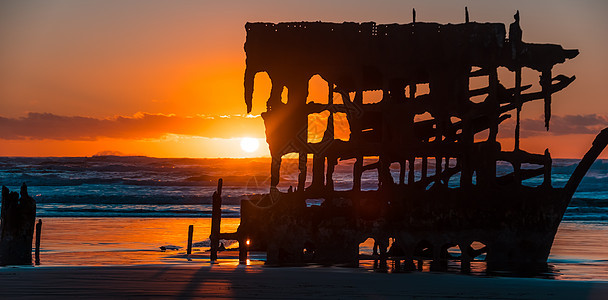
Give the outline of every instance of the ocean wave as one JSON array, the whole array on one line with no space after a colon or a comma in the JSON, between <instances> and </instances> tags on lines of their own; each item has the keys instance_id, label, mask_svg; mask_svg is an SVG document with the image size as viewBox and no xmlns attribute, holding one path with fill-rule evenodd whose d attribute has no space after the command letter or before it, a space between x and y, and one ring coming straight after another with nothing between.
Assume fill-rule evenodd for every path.
<instances>
[{"instance_id":1,"label":"ocean wave","mask_svg":"<svg viewBox=\"0 0 608 300\"><path fill-rule=\"evenodd\" d=\"M564 221L574 221L595 222L599 222L603 223L607 221L608 221L608 215L604 214L570 214L566 213L563 218Z\"/></svg>"},{"instance_id":2,"label":"ocean wave","mask_svg":"<svg viewBox=\"0 0 608 300\"><path fill-rule=\"evenodd\" d=\"M86 214L103 215L105 209L110 214L119 213L111 205L209 205L219 177L224 179L223 204L239 206L241 200L253 195L267 192L270 185L269 178L270 158L252 159L210 159L130 157L112 156L66 157L50 158L0 157L0 184L8 186L12 190L18 190L22 182L28 184L30 193L39 204L82 204L109 205L108 207L79 212L74 209L70 214ZM597 160L581 183L566 213L565 219L603 219L604 208L608 207L608 160ZM565 159L554 159L552 171L553 187L563 187L578 164L579 160ZM333 178L336 189L345 190L352 188L352 174L353 160L342 161L336 166ZM286 191L288 187L296 185L298 176L298 159L284 159L279 189ZM377 189L377 171L363 172L362 183L364 191ZM180 208L175 213L168 209L162 212L144 211L147 216L163 216L189 214ZM499 163L497 167L497 174L505 174L513 170L508 163ZM542 182L542 177L535 177L523 183L534 187ZM391 167L391 173L397 181L399 169L394 163ZM142 211L122 211L123 214L136 215ZM429 173L433 173L433 160L430 160ZM311 182L312 172L308 171L307 182ZM450 184L457 184L459 180L451 180ZM420 165L417 160L415 168L419 169ZM205 214L208 212L200 211L195 214ZM368 163L376 161L371 158Z\"/></svg>"},{"instance_id":3,"label":"ocean wave","mask_svg":"<svg viewBox=\"0 0 608 300\"><path fill-rule=\"evenodd\" d=\"M159 172L154 173L146 172L134 172L132 171L128 174L117 174L114 172L108 172L104 173L88 171L83 174L76 175L69 173L53 173L48 171L40 172L33 175L30 171L17 174L11 174L11 172L4 172L4 174L0 174L0 181L2 185L11 186L18 186L25 182L29 186L78 186L90 184L103 185L122 185L145 186L216 186L219 178L223 178L223 181L233 186L241 186L245 187L250 186L269 185L270 177L259 175L231 175L227 176L205 175L189 176L192 174L184 173L179 173L171 174ZM291 181L290 178L284 178L283 181Z\"/></svg>"},{"instance_id":4,"label":"ocean wave","mask_svg":"<svg viewBox=\"0 0 608 300\"><path fill-rule=\"evenodd\" d=\"M608 208L608 199L588 198L573 198L570 203L569 205L569 209L574 207L589 208L599 208L597 207L604 208Z\"/></svg>"},{"instance_id":5,"label":"ocean wave","mask_svg":"<svg viewBox=\"0 0 608 300\"><path fill-rule=\"evenodd\" d=\"M212 196L177 195L173 196L167 195L158 196L130 195L113 195L109 196L101 195L51 195L47 196L33 196L37 203L49 204L50 203L73 204L140 204L169 205L174 204L189 205L212 204ZM241 200L247 200L251 195L243 195L235 197L223 196L222 203L229 205L240 205Z\"/></svg>"},{"instance_id":6,"label":"ocean wave","mask_svg":"<svg viewBox=\"0 0 608 300\"><path fill-rule=\"evenodd\" d=\"M81 205L67 204L43 204L37 206L37 217L194 217L211 218L211 205L133 205L123 204L119 205L89 204ZM223 205L222 210L222 217L240 217L240 208L236 205Z\"/></svg>"}]
</instances>

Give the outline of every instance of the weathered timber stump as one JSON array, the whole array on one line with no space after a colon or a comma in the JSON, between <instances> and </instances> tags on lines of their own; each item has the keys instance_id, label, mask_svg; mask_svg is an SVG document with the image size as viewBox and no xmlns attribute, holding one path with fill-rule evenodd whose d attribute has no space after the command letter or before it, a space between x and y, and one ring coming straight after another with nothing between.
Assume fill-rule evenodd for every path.
<instances>
[{"instance_id":1,"label":"weathered timber stump","mask_svg":"<svg viewBox=\"0 0 608 300\"><path fill-rule=\"evenodd\" d=\"M32 243L34 230L36 211L36 201L27 194L27 187L24 183L21 188L21 198L18 192L11 192L4 185L2 188L2 201L0 219L0 265L27 265L32 263Z\"/></svg>"},{"instance_id":2,"label":"weathered timber stump","mask_svg":"<svg viewBox=\"0 0 608 300\"><path fill-rule=\"evenodd\" d=\"M221 215L221 211L222 197L221 199L223 181L221 177L218 181L217 191L213 193L212 200L213 198L212 207L212 219L211 223L210 244L210 261L217 261L217 255L219 244L220 235Z\"/></svg>"}]
</instances>

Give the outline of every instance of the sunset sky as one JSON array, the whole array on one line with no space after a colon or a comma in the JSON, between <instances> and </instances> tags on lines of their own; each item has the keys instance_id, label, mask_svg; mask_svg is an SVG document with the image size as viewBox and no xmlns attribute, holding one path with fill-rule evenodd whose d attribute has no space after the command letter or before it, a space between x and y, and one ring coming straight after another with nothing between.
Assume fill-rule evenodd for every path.
<instances>
[{"instance_id":1,"label":"sunset sky","mask_svg":"<svg viewBox=\"0 0 608 300\"><path fill-rule=\"evenodd\" d=\"M608 0L481 1L176 1L42 0L38 1L0 1L0 156L89 156L97 154L143 155L161 157L243 157L268 155L260 113L264 110L268 91L262 78L255 79L261 88L255 93L252 115L247 116L243 96L245 22L269 22L300 21L411 23L411 9L416 8L418 22L461 23L464 19L464 7L468 5L471 21L511 23L516 10L520 11L523 40L527 42L560 44L569 49L580 49L580 56L554 68L554 74L576 75L577 79L568 88L554 95L551 131L542 130L542 102L524 106L522 148L541 153L548 147L553 157L580 158L588 148L596 133L608 125L608 87L606 78L608 71ZM239 145L241 137L259 137L262 148L251 153L244 152ZM513 147L506 141L502 148ZM539 84L537 78L528 83Z\"/></svg>"}]
</instances>

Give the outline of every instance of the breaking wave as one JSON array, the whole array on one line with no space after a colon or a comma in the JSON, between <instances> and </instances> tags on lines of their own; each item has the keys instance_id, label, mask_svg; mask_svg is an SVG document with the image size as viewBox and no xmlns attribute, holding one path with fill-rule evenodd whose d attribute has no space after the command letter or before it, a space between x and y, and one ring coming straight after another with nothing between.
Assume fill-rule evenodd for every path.
<instances>
[{"instance_id":1,"label":"breaking wave","mask_svg":"<svg viewBox=\"0 0 608 300\"><path fill-rule=\"evenodd\" d=\"M75 216L106 217L110 216L131 217L210 217L211 196L216 189L217 179L224 178L223 192L224 216L238 217L240 201L250 196L267 192L269 185L270 158L246 159L207 159L131 157L115 156L97 156L93 157L43 158L0 157L0 183L16 191L24 181L29 187L29 191L38 204L38 217ZM608 222L608 161L598 159L584 178L564 216L564 220L587 222ZM576 167L578 160L554 159L552 171L553 187L563 187ZM338 162L334 175L335 189L344 190L352 188L352 160ZM283 159L280 189L284 190L297 184L298 159ZM373 171L363 173L363 190L377 189L377 174ZM498 164L497 174L510 173L510 166ZM540 177L524 181L528 185L538 185L543 181ZM393 177L398 178L398 166L390 166ZM432 160L428 172L433 173ZM308 172L309 178L313 172Z\"/></svg>"}]
</instances>

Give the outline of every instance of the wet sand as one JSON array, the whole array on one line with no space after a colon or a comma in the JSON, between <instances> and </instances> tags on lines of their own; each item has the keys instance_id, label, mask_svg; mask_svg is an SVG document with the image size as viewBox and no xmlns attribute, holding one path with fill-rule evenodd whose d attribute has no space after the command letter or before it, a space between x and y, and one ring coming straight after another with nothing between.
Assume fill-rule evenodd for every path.
<instances>
[{"instance_id":1,"label":"wet sand","mask_svg":"<svg viewBox=\"0 0 608 300\"><path fill-rule=\"evenodd\" d=\"M351 269L331 267L277 268L228 264L206 266L178 265L79 267L0 268L0 299L23 298L33 299L64 298L149 298L153 297L168 298L191 298L195 297L216 298L312 299L325 298L363 298L382 299L387 298L418 299L605 299L608 295L608 282L576 281L561 281L541 279L507 278L486 278L453 274L421 273L382 274L360 269Z\"/></svg>"},{"instance_id":2,"label":"wet sand","mask_svg":"<svg viewBox=\"0 0 608 300\"><path fill-rule=\"evenodd\" d=\"M485 261L476 261L472 266L475 276L458 274L458 265L447 273L434 273L423 267L423 272L401 273L381 273L373 271L369 261L362 261L359 269L332 267L276 268L263 266L263 254L250 253L250 265L238 265L238 252L230 251L221 252L219 263L211 264L205 247L195 247L191 262L186 260L185 249L187 228L189 224L195 225L194 242L207 240L210 219L169 218L161 219L112 218L46 218L43 225L41 265L36 267L0 267L0 299L23 298L116 298L135 297L187 298L198 297L221 298L252 298L291 299L342 298L493 299L608 299L608 269L606 265L607 226L563 223L555 242L551 257L557 269L550 277L564 280L526 278L488 277L484 273ZM222 230L226 232L236 230L238 219L222 219ZM161 252L159 246L169 244L183 246L180 250ZM371 251L371 246L364 243L360 246L362 252Z\"/></svg>"},{"instance_id":3,"label":"wet sand","mask_svg":"<svg viewBox=\"0 0 608 300\"><path fill-rule=\"evenodd\" d=\"M187 239L188 225L194 225L194 242L209 241L210 219L202 218L44 218L43 223L41 266L88 266L166 264L180 264L186 262L185 254ZM597 224L584 224L568 222L562 222L554 243L549 261L552 270L547 274L540 274L544 278L550 278L572 280L597 280L608 281L608 226ZM196 244L193 248L193 263L209 264L209 255L206 251L208 247ZM236 218L223 218L222 223L222 232L236 232L240 220ZM482 257L471 264L472 275L485 275L485 263ZM372 254L373 241L369 240L359 246L361 254ZM448 265L450 272L459 273L459 262L450 261ZM220 257L235 262L238 258L238 254L221 253ZM165 245L177 245L182 249L162 252L159 247ZM361 267L370 270L374 264L369 261L361 261ZM264 259L264 255L250 254L253 263L257 259ZM429 264L425 261L422 272L428 272ZM225 244L229 248L237 245Z\"/></svg>"}]
</instances>

